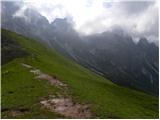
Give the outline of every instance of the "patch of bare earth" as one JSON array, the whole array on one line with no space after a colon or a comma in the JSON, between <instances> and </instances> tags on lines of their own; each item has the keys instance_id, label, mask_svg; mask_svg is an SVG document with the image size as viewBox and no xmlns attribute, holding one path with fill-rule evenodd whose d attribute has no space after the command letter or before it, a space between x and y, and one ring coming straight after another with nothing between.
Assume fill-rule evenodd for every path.
<instances>
[{"instance_id":1,"label":"patch of bare earth","mask_svg":"<svg viewBox=\"0 0 160 120\"><path fill-rule=\"evenodd\" d=\"M54 77L45 73L41 72L39 69L35 69L35 68L31 70L30 71L30 72L35 74L36 75L35 78L38 79L48 80L51 84L51 85L58 86L56 87L60 86L64 87L67 85L63 83L57 79L55 78L57 77Z\"/></svg>"},{"instance_id":2,"label":"patch of bare earth","mask_svg":"<svg viewBox=\"0 0 160 120\"><path fill-rule=\"evenodd\" d=\"M56 112L66 117L71 118L78 119L91 118L91 113L89 109L89 107L90 106L77 103L74 103L71 98L67 98L62 97L58 98L52 98L47 100L41 101L41 104L44 105L44 106L52 111Z\"/></svg>"},{"instance_id":3,"label":"patch of bare earth","mask_svg":"<svg viewBox=\"0 0 160 120\"><path fill-rule=\"evenodd\" d=\"M27 64L21 63L21 65L27 68L31 68L33 67Z\"/></svg>"},{"instance_id":4,"label":"patch of bare earth","mask_svg":"<svg viewBox=\"0 0 160 120\"><path fill-rule=\"evenodd\" d=\"M60 86L66 86L66 85L58 80L47 74L43 73L40 74L34 78L39 79L44 79L48 80L51 84L51 85Z\"/></svg>"},{"instance_id":5,"label":"patch of bare earth","mask_svg":"<svg viewBox=\"0 0 160 120\"><path fill-rule=\"evenodd\" d=\"M30 110L26 108L20 108L18 109L2 109L2 112L8 112L10 116L16 117L17 116L23 115Z\"/></svg>"},{"instance_id":6,"label":"patch of bare earth","mask_svg":"<svg viewBox=\"0 0 160 120\"><path fill-rule=\"evenodd\" d=\"M11 116L15 117L18 116L22 115L24 114L19 111L10 111Z\"/></svg>"},{"instance_id":7,"label":"patch of bare earth","mask_svg":"<svg viewBox=\"0 0 160 120\"><path fill-rule=\"evenodd\" d=\"M89 105L77 103L73 102L73 101L71 97L64 97L63 95L59 95L59 97L51 96L50 97L40 102L44 107L49 109L54 112L58 113L68 118L80 119L91 118L92 115L91 114L89 107ZM51 84L57 87L61 87L65 90L68 89L66 84L65 84L59 80L54 76L52 76L48 74L44 73L40 70L33 67L29 65L22 63L22 67L23 66L30 69L30 72L37 76L35 76L35 80L36 79L48 80Z\"/></svg>"}]
</instances>

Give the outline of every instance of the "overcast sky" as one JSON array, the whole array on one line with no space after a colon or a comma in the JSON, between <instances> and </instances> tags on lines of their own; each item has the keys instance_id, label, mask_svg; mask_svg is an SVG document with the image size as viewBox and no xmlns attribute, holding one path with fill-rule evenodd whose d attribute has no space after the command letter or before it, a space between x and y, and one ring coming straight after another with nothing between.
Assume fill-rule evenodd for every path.
<instances>
[{"instance_id":1,"label":"overcast sky","mask_svg":"<svg viewBox=\"0 0 160 120\"><path fill-rule=\"evenodd\" d=\"M124 0L21 0L25 2L25 6L23 6L19 11L18 10L16 15L22 15L24 10L28 7L31 7L37 10L51 22L56 18L64 18L70 16L75 24L74 27L77 31L84 34L101 33L101 32L111 30L116 27L121 28L125 31L132 35L134 38L144 36L152 40L158 40L159 19L158 6L158 0L157 1L145 0L136 0L138 1L132 0L128 1Z\"/></svg>"}]
</instances>

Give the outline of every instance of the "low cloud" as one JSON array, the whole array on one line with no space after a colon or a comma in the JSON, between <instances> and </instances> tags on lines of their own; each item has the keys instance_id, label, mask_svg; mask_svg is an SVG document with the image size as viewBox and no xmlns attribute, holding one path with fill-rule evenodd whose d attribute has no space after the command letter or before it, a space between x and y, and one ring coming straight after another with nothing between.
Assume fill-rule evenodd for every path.
<instances>
[{"instance_id":1,"label":"low cloud","mask_svg":"<svg viewBox=\"0 0 160 120\"><path fill-rule=\"evenodd\" d=\"M80 33L88 35L88 34L99 33L106 31L110 31L111 30L117 26L123 30L124 31L130 34L135 38L143 37L147 37L151 41L158 41L159 25L159 24L158 1L141 1L139 2L135 0L136 1L114 0L80 0L79 1L73 0L48 0L44 1L36 0L34 2L30 0L22 0L24 1L24 5L20 10L16 12L14 16L23 17L23 13L26 8L26 6L34 9L41 13L41 15L45 16L48 20L50 23L54 21L55 18L64 18L69 16L73 18L72 19L74 23L74 28Z\"/></svg>"}]
</instances>

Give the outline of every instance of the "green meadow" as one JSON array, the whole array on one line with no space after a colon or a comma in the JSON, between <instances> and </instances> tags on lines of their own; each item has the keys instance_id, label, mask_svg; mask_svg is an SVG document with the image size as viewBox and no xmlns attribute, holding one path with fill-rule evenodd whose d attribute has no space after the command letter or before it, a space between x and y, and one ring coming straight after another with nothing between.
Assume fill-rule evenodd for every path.
<instances>
[{"instance_id":1,"label":"green meadow","mask_svg":"<svg viewBox=\"0 0 160 120\"><path fill-rule=\"evenodd\" d=\"M50 111L42 106L41 107L40 101L46 97L50 95L55 95L61 93L67 96L71 96L76 101L82 103L91 104L91 110L93 114L92 118L150 118L154 119L159 118L159 102L158 97L156 97L134 90L119 86L113 83L109 80L79 65L73 61L64 57L57 52L53 49L49 48L44 44L32 39L24 37L15 33L6 30L2 30L2 35L9 39L14 40L27 52L30 53L26 56L24 56L15 59L1 66L1 102L2 118L62 118L64 117L56 113ZM39 80L35 79L33 74L29 72L29 70L21 65L21 63L28 64L35 67L48 74L56 76L60 80L64 82L68 86L69 90L67 93L63 93L62 90L51 85L47 81L43 80ZM18 110L26 110L23 115L12 116L11 111Z\"/></svg>"}]
</instances>

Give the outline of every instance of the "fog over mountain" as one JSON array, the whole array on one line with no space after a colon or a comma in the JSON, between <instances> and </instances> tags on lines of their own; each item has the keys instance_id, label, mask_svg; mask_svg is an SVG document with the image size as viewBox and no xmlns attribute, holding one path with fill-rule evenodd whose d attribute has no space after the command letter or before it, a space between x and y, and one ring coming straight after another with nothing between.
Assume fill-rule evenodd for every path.
<instances>
[{"instance_id":1,"label":"fog over mountain","mask_svg":"<svg viewBox=\"0 0 160 120\"><path fill-rule=\"evenodd\" d=\"M158 95L159 79L158 40L158 1L127 2L123 1L119 2L115 1L115 2L100 0L77 1L73 0L60 0L52 2L50 0L43 2L38 1L32 2L26 0L21 2L2 2L2 7L1 11L2 17L2 28L8 29L27 36L40 39L44 43L55 49L62 54L67 57L97 73L111 79L114 83L143 91L156 95Z\"/></svg>"},{"instance_id":2,"label":"fog over mountain","mask_svg":"<svg viewBox=\"0 0 160 120\"><path fill-rule=\"evenodd\" d=\"M146 37L149 42L154 42L158 45L158 30L159 22L158 5L158 1L154 0L148 1L136 1L114 0L113 1L107 0L82 0L78 1L72 0L44 0L46 1L38 0L18 0L16 1L21 1L21 3L19 3L21 7L13 14L13 17L22 17L26 19L26 20L30 18L28 18L24 15L25 11L27 8L31 8L37 11L43 16L45 16L49 23L53 22L56 18L68 18L69 21L73 23L74 29L80 33L83 34L87 35L95 33L101 33L105 31L111 31L116 28L123 30L126 33L131 35L135 41L139 40L140 37Z\"/></svg>"}]
</instances>

